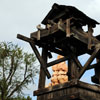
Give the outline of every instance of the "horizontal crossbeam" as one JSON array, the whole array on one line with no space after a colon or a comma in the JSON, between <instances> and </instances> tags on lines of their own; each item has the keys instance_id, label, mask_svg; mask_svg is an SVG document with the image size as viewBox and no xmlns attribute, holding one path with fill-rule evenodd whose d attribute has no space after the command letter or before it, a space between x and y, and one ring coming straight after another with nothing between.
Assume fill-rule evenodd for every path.
<instances>
[{"instance_id":1,"label":"horizontal crossbeam","mask_svg":"<svg viewBox=\"0 0 100 100\"><path fill-rule=\"evenodd\" d=\"M49 63L47 63L47 67L49 67L59 63L65 61L69 59L69 57L65 57L67 56L64 57L59 59L51 62Z\"/></svg>"}]
</instances>

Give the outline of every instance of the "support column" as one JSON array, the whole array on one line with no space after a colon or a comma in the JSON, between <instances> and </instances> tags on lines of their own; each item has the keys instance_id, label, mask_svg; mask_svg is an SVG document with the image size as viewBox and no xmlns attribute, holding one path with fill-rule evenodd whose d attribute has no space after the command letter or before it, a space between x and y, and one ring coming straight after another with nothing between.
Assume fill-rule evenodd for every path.
<instances>
[{"instance_id":1,"label":"support column","mask_svg":"<svg viewBox=\"0 0 100 100\"><path fill-rule=\"evenodd\" d=\"M97 83L95 84L100 84L100 66L95 66L94 71L95 71L95 75L91 78L92 82ZM96 59L97 61L98 64L100 61L100 59Z\"/></svg>"},{"instance_id":2,"label":"support column","mask_svg":"<svg viewBox=\"0 0 100 100\"><path fill-rule=\"evenodd\" d=\"M71 59L69 60L68 61L68 74L69 80L76 79L78 76L79 70L75 62Z\"/></svg>"},{"instance_id":3,"label":"support column","mask_svg":"<svg viewBox=\"0 0 100 100\"><path fill-rule=\"evenodd\" d=\"M45 87L46 75L44 72L43 68L40 66L40 72L39 77L38 90L41 89L43 89ZM42 56L43 60L47 63L47 49L43 48L42 51ZM37 100L43 100L43 98L40 98L38 95Z\"/></svg>"}]
</instances>

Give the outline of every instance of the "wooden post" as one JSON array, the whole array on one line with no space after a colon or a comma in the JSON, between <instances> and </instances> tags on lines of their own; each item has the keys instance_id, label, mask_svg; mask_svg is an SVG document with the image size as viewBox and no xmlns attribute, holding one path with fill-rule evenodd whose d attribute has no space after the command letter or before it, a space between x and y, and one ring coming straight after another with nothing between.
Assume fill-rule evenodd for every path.
<instances>
[{"instance_id":1,"label":"wooden post","mask_svg":"<svg viewBox=\"0 0 100 100\"><path fill-rule=\"evenodd\" d=\"M70 37L70 18L66 20L66 37Z\"/></svg>"},{"instance_id":2,"label":"wooden post","mask_svg":"<svg viewBox=\"0 0 100 100\"><path fill-rule=\"evenodd\" d=\"M92 36L93 30L91 25L88 25L88 49L91 49L92 45L92 38L93 34Z\"/></svg>"},{"instance_id":3,"label":"wooden post","mask_svg":"<svg viewBox=\"0 0 100 100\"><path fill-rule=\"evenodd\" d=\"M43 89L45 87L46 75L44 72L43 68L42 67L41 65L40 67L40 72L39 77L38 90L41 89ZM43 60L47 63L47 49L43 48L42 51L42 56ZM38 95L37 100L43 100L43 98L40 98Z\"/></svg>"},{"instance_id":4,"label":"wooden post","mask_svg":"<svg viewBox=\"0 0 100 100\"><path fill-rule=\"evenodd\" d=\"M95 66L94 71L95 69L95 75L91 78L92 82L97 83L95 84L100 84L100 66ZM99 62L100 64L100 59L96 59L98 64Z\"/></svg>"},{"instance_id":5,"label":"wooden post","mask_svg":"<svg viewBox=\"0 0 100 100\"><path fill-rule=\"evenodd\" d=\"M68 74L69 80L76 79L78 76L78 72L79 74L78 69L78 68L75 62L71 59L69 60L68 61Z\"/></svg>"}]
</instances>

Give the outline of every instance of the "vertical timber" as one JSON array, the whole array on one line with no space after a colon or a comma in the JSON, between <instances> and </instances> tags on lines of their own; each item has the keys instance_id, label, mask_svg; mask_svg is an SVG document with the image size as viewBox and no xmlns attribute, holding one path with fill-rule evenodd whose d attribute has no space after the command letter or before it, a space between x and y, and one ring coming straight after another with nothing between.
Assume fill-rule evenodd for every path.
<instances>
[{"instance_id":1,"label":"vertical timber","mask_svg":"<svg viewBox=\"0 0 100 100\"><path fill-rule=\"evenodd\" d=\"M42 67L40 67L40 71L39 78L38 90L41 89L43 89L45 87L46 75L44 72ZM42 51L42 57L45 62L47 62L47 49L43 48ZM43 98L40 98L38 95L37 100L43 100Z\"/></svg>"},{"instance_id":2,"label":"vertical timber","mask_svg":"<svg viewBox=\"0 0 100 100\"><path fill-rule=\"evenodd\" d=\"M69 59L68 62L68 72L69 80L76 79L78 76L78 72L79 74L78 70L79 70L75 62L71 59Z\"/></svg>"}]
</instances>

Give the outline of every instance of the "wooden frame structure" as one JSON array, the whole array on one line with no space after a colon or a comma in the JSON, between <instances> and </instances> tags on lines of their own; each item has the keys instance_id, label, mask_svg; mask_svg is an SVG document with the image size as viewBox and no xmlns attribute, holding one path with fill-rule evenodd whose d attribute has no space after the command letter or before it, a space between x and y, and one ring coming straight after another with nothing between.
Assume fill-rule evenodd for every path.
<instances>
[{"instance_id":1,"label":"wooden frame structure","mask_svg":"<svg viewBox=\"0 0 100 100\"><path fill-rule=\"evenodd\" d=\"M18 33L17 38L18 38L25 41L29 43L33 50L40 63L41 67L40 68L40 72L39 81L38 90L33 93L35 94L33 95L38 96L37 100L60 100L60 98L63 98L63 100L89 100L89 99L94 100L99 100L100 98L100 87L98 86L90 85L86 83L78 81L87 70L94 68L95 70L95 76L92 77L92 81L95 83L100 84L100 66L99 68L100 62L100 36L93 37L95 36L91 35L93 34L93 27L96 23L97 24L94 20L87 18L88 19L94 22L95 23L86 23L88 26L88 32L84 32L84 30L82 30L83 23L77 18L73 17L65 19L63 19L66 13L62 12L52 18L51 16L54 12L56 10L60 7L60 10L62 6L55 5L54 3L54 5L52 8L52 9L46 17L42 22L42 23L46 24L46 26L49 24L50 27L47 27L45 29L38 29L38 31L31 33L30 38L27 37L19 34ZM45 83L46 75L49 79L51 76L47 68L55 64L56 64L68 60L68 71L69 81L68 83L60 84L56 86L48 88L45 88ZM53 52L64 56L63 58L56 60L53 61L48 63L47 61L48 57L51 57L51 53ZM78 56L85 54L86 53L92 56L90 56L90 57L87 61L83 67L78 59ZM42 48L42 54L41 56L36 47L37 46L38 46ZM96 58L98 63L91 65L92 61ZM82 94L86 91L85 95ZM58 95L59 95L59 97L55 96ZM86 98L86 96L88 96L87 99ZM72 93L69 92L73 91L72 92ZM78 92L77 90L78 88Z\"/></svg>"}]
</instances>

